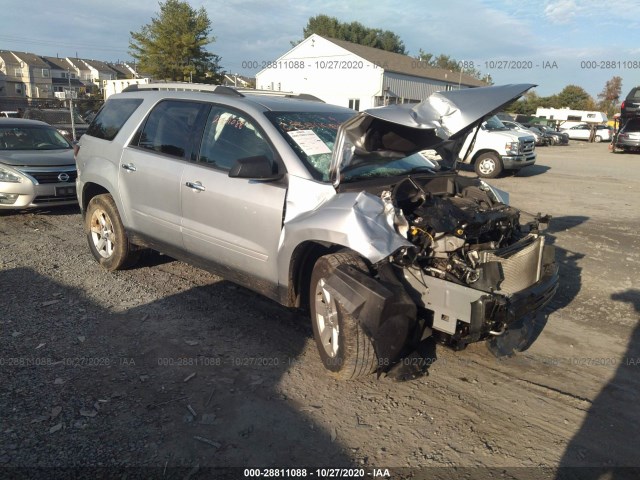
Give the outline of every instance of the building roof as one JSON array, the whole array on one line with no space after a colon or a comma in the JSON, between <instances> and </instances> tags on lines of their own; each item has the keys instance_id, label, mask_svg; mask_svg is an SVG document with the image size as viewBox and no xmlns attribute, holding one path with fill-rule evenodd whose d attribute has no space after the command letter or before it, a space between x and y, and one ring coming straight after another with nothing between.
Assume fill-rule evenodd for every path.
<instances>
[{"instance_id":1,"label":"building roof","mask_svg":"<svg viewBox=\"0 0 640 480\"><path fill-rule=\"evenodd\" d=\"M108 66L113 70L120 76L127 78L130 78L134 76L133 72L132 71L127 65L123 64L111 63L107 63Z\"/></svg>"},{"instance_id":2,"label":"building roof","mask_svg":"<svg viewBox=\"0 0 640 480\"><path fill-rule=\"evenodd\" d=\"M12 65L16 64L19 65L20 61L13 55L12 55L11 51L1 50L0 51L0 58L5 62L3 63Z\"/></svg>"},{"instance_id":3,"label":"building roof","mask_svg":"<svg viewBox=\"0 0 640 480\"><path fill-rule=\"evenodd\" d=\"M382 68L386 71L446 82L451 83L459 83L466 86L487 86L487 84L469 75L436 68L422 68L423 64L413 57L383 50L329 37L320 37L349 51Z\"/></svg>"},{"instance_id":4,"label":"building roof","mask_svg":"<svg viewBox=\"0 0 640 480\"><path fill-rule=\"evenodd\" d=\"M26 64L31 67L45 68L49 68L49 65L39 56L35 54L26 52L11 51L14 55Z\"/></svg>"},{"instance_id":5,"label":"building roof","mask_svg":"<svg viewBox=\"0 0 640 480\"><path fill-rule=\"evenodd\" d=\"M41 58L47 63L52 70L59 70L66 71L70 69L71 65L67 62L65 58L42 56Z\"/></svg>"},{"instance_id":6,"label":"building roof","mask_svg":"<svg viewBox=\"0 0 640 480\"><path fill-rule=\"evenodd\" d=\"M90 71L90 69L85 62L84 64L82 59L75 57L66 57L65 59L71 66L79 71Z\"/></svg>"},{"instance_id":7,"label":"building roof","mask_svg":"<svg viewBox=\"0 0 640 480\"><path fill-rule=\"evenodd\" d=\"M80 59L84 62L84 63L93 68L101 72L115 73L115 71L106 63L101 61L95 60Z\"/></svg>"}]
</instances>

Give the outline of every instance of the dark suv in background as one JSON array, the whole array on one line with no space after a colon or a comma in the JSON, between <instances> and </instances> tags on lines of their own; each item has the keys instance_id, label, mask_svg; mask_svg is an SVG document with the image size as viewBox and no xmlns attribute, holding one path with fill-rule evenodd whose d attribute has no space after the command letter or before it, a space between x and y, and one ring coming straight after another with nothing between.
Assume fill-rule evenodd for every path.
<instances>
[{"instance_id":1,"label":"dark suv in background","mask_svg":"<svg viewBox=\"0 0 640 480\"><path fill-rule=\"evenodd\" d=\"M631 90L621 105L621 120L632 117L640 115L640 86L637 86L631 89Z\"/></svg>"}]
</instances>

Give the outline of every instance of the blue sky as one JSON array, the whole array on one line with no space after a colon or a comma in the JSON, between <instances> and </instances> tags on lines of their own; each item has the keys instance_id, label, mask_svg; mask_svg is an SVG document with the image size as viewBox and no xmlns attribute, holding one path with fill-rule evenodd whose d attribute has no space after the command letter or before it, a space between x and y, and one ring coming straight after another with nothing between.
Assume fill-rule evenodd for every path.
<instances>
[{"instance_id":1,"label":"blue sky","mask_svg":"<svg viewBox=\"0 0 640 480\"><path fill-rule=\"evenodd\" d=\"M216 39L207 49L221 56L221 64L228 72L252 75L257 71L242 68L243 61L264 61L276 59L290 48L290 41L300 39L308 18L321 13L335 16L345 22L358 21L367 26L393 31L401 37L410 54L415 55L421 49L436 54L443 53L460 60L472 61L482 72L491 74L496 84L520 82L538 84L537 93L544 96L556 93L569 84L581 85L594 97L601 91L606 81L616 74L623 78L623 96L633 86L640 84L640 23L634 13L638 8L639 0L555 0L551 1L483 0L447 0L432 6L422 0L405 0L401 3L388 1L334 0L296 2L288 0L190 0L194 8L205 7L212 24L212 32ZM0 16L0 49L26 51L42 55L76 56L110 61L128 59L128 44L131 31L137 31L159 12L158 0L111 0L107 2L80 0L3 0Z\"/></svg>"}]
</instances>

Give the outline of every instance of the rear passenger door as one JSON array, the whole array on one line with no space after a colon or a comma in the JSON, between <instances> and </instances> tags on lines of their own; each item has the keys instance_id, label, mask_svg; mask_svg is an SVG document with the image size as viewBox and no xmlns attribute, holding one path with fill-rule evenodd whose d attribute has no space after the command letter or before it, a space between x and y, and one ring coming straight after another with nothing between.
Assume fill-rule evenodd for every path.
<instances>
[{"instance_id":1,"label":"rear passenger door","mask_svg":"<svg viewBox=\"0 0 640 480\"><path fill-rule=\"evenodd\" d=\"M185 166L197 150L196 142L199 140L209 106L202 103L178 100L163 100L152 109L127 148L125 148L119 166L119 189L122 201L128 214L129 228L161 243L182 248L180 191L180 181Z\"/></svg>"},{"instance_id":2,"label":"rear passenger door","mask_svg":"<svg viewBox=\"0 0 640 480\"><path fill-rule=\"evenodd\" d=\"M276 256L281 229L286 191L284 180L267 182L228 177L228 173L237 159L256 156L265 156L271 161L274 169L283 169L273 148L256 122L244 113L229 107L214 105L209 113L197 161L184 167L181 185L183 242L188 251L215 264L259 277L270 282L275 282L277 278Z\"/></svg>"}]
</instances>

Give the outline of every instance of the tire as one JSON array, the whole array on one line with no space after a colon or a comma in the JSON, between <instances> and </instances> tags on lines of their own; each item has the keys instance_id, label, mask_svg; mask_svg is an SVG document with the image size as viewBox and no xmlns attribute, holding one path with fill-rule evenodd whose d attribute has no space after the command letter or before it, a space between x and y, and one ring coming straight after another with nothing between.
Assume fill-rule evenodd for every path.
<instances>
[{"instance_id":1,"label":"tire","mask_svg":"<svg viewBox=\"0 0 640 480\"><path fill-rule=\"evenodd\" d=\"M600 135L596 135L594 138L594 142L600 143L601 141L602 143L602 137Z\"/></svg>"},{"instance_id":2,"label":"tire","mask_svg":"<svg viewBox=\"0 0 640 480\"><path fill-rule=\"evenodd\" d=\"M495 178L502 172L503 168L502 161L495 153L488 152L480 155L475 161L474 166L475 171L478 176L484 178Z\"/></svg>"},{"instance_id":3,"label":"tire","mask_svg":"<svg viewBox=\"0 0 640 480\"><path fill-rule=\"evenodd\" d=\"M116 206L112 196L108 194L102 194L92 198L87 207L84 224L85 231L91 252L100 265L108 271L120 270L134 265L139 260L140 252L128 239Z\"/></svg>"},{"instance_id":4,"label":"tire","mask_svg":"<svg viewBox=\"0 0 640 480\"><path fill-rule=\"evenodd\" d=\"M335 377L342 380L348 380L368 375L375 371L376 363L376 357L372 342L360 325L356 318L346 312L341 304L335 300L323 286L325 281L339 265L350 265L363 272L368 272L366 265L360 257L350 253L336 253L320 257L315 264L311 277L309 303L314 336L321 360L326 369Z\"/></svg>"}]
</instances>

